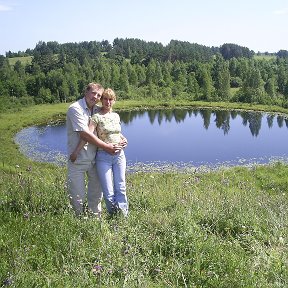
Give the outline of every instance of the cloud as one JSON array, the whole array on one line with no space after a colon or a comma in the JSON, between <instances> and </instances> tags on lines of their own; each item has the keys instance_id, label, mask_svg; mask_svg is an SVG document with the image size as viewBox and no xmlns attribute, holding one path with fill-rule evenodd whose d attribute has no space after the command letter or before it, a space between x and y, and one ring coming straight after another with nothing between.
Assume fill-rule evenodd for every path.
<instances>
[{"instance_id":1,"label":"cloud","mask_svg":"<svg viewBox=\"0 0 288 288\"><path fill-rule=\"evenodd\" d=\"M288 9L281 9L273 11L273 14L278 15L283 15L288 14Z\"/></svg>"},{"instance_id":2,"label":"cloud","mask_svg":"<svg viewBox=\"0 0 288 288\"><path fill-rule=\"evenodd\" d=\"M6 5L1 5L0 3L0 12L8 11L12 10L12 7L10 7Z\"/></svg>"}]
</instances>

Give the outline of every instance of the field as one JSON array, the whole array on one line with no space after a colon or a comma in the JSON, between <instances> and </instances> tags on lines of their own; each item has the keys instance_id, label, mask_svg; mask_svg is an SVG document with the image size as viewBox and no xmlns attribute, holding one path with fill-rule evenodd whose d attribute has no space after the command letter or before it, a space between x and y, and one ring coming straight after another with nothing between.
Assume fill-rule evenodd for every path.
<instances>
[{"instance_id":1,"label":"field","mask_svg":"<svg viewBox=\"0 0 288 288\"><path fill-rule=\"evenodd\" d=\"M56 167L50 164L33 162L21 155L13 141L13 135L22 128L37 123L48 123L64 117L68 104L42 105L26 108L18 112L0 115L0 160L0 252L0 287L185 287L288 287L288 165L281 163L273 163L263 166L220 168L216 171L210 171L206 169L196 169L188 173L171 172L167 173L139 172L127 175L127 182L130 211L128 220L120 217L110 218L104 213L103 218L98 220L88 215L78 218L73 215L66 194L65 167ZM118 103L118 110L124 107L137 108L137 102ZM262 107L249 107L257 110Z\"/></svg>"},{"instance_id":2,"label":"field","mask_svg":"<svg viewBox=\"0 0 288 288\"><path fill-rule=\"evenodd\" d=\"M9 64L12 66L14 66L17 61L20 61L22 65L31 64L32 60L32 56L28 56L24 57L17 57L9 58L8 61L9 59Z\"/></svg>"},{"instance_id":3,"label":"field","mask_svg":"<svg viewBox=\"0 0 288 288\"><path fill-rule=\"evenodd\" d=\"M262 54L260 55L256 55L253 57L257 60L267 60L267 61L271 60L275 60L277 57L274 55L268 55Z\"/></svg>"}]
</instances>

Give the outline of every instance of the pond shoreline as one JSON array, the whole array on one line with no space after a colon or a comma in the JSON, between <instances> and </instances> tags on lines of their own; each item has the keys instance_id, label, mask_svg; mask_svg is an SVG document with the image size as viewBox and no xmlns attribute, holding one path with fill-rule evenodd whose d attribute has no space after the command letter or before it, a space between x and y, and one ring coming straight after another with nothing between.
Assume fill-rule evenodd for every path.
<instances>
[{"instance_id":1,"label":"pond shoreline","mask_svg":"<svg viewBox=\"0 0 288 288\"><path fill-rule=\"evenodd\" d=\"M28 165L39 165L39 163L32 161L20 153L18 145L14 141L15 134L26 127L34 125L57 123L59 121L65 121L66 112L70 104L71 103L60 103L58 104L44 104L26 107L15 113L7 112L0 114L1 121L0 128L1 135L0 138L1 143L0 150L0 154L2 163L2 167L14 167L19 164ZM127 111L128 110L154 109L158 108L165 109L174 109L186 107L191 108L200 107L198 108L241 110L257 111L280 114L287 116L288 114L288 110L281 107L274 106L254 105L240 103L210 102L192 102L179 101L161 102L152 100L148 103L143 101L134 101L127 100L123 101L118 101L115 106L115 110ZM44 164L41 162L40 166Z\"/></svg>"},{"instance_id":2,"label":"pond shoreline","mask_svg":"<svg viewBox=\"0 0 288 288\"><path fill-rule=\"evenodd\" d=\"M257 154L246 153L247 148L243 148L246 144L241 145L242 137L231 143L230 134L236 134L232 132L238 125L242 126L239 122L248 121L250 131L256 140L262 132L260 130L264 129L263 134L267 133L267 125L263 125L269 120L269 127L268 131L277 129L277 123L280 128L279 116L285 128L285 123L287 127L287 119L279 113L276 114L277 118L272 117L267 112L249 111L214 108L184 108L179 107L167 109L141 109L125 111L121 110L120 113L121 120L123 116L123 127L129 127L132 123L140 121L138 118L142 119L140 127L153 125L150 129L149 135L159 130L153 138L154 148L149 160L145 159L145 154L135 152L131 153L135 148L135 137L138 138L137 134L139 129L131 130L129 138L134 145L127 148L127 173L144 172L165 172L194 173L195 170L212 171L219 169L219 167L230 167L241 166L252 167L256 165L263 165L279 161L285 163L287 162L286 150L281 145L269 153L271 148L271 144L265 144L258 141L252 145L257 145ZM56 121L50 121L48 125L32 126L24 129L17 133L14 139L19 148L19 151L34 161L52 163L61 167L66 166L67 162L65 132L65 122L59 119ZM171 157L174 153L170 153L169 143L166 150L168 154L161 160L156 159L162 153L157 153L157 147L161 146L157 135L162 133L168 129L172 129L170 122L174 128L173 137L177 132L179 124L190 135L189 140L181 139L180 135L176 135L177 141L171 146L175 148L178 141L184 141L188 146L192 145L197 154L191 157L189 148L188 154L185 153L185 158L178 154L172 158ZM228 125L228 130L223 130L224 135L220 136L225 146L225 155L231 149L237 151L237 154L230 154L223 158L219 149L219 134L213 141L206 138L212 128L212 134L214 136L213 130L220 130L218 133L222 134L223 124ZM197 128L199 125L199 120L204 122L201 126L208 123L209 128L205 127L204 136ZM200 141L202 145L197 144L192 140L192 143L187 142L196 137L199 133L204 138ZM193 126L197 134L193 136L192 133L190 121L197 124ZM214 147L219 151L211 153L212 159L205 151L213 151ZM237 127L238 135L241 130L249 128L247 127ZM269 149L263 154L260 153L264 147ZM282 139L286 135L285 129L281 134ZM203 150L201 149L205 142L208 146ZM143 141L142 143L145 147L150 144ZM235 126L235 119L239 123ZM264 123L258 124L259 120ZM284 142L275 140L278 143ZM187 126L183 126L185 121ZM252 140L247 139L248 143ZM162 130L158 129L163 126ZM208 109L211 113L207 113ZM186 157L190 155L190 159ZM257 119L253 120L254 116ZM128 133L126 128L125 133ZM210 145L210 142L215 144ZM181 148L185 150L184 146ZM147 117L148 119L143 122ZM215 124L217 118L217 123Z\"/></svg>"}]
</instances>

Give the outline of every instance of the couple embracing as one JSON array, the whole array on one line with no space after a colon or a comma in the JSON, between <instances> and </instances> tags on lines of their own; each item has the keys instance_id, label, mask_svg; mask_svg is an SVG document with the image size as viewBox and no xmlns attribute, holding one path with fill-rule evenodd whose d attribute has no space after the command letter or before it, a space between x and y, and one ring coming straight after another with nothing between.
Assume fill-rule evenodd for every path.
<instances>
[{"instance_id":1,"label":"couple embracing","mask_svg":"<svg viewBox=\"0 0 288 288\"><path fill-rule=\"evenodd\" d=\"M69 106L66 118L68 145L67 186L71 204L77 216L83 214L83 204L86 199L86 174L87 176L87 201L89 212L93 213L96 217L101 217L101 202L103 194L108 213L112 215L119 210L124 216L128 216L128 204L126 192L126 181L125 177L126 167L126 161L125 154L123 150L127 145L127 140L121 133L120 116L111 110L116 100L116 93L110 88L104 89L102 85L93 82L88 84L84 93L84 97ZM101 101L101 106L95 105Z\"/></svg>"}]
</instances>

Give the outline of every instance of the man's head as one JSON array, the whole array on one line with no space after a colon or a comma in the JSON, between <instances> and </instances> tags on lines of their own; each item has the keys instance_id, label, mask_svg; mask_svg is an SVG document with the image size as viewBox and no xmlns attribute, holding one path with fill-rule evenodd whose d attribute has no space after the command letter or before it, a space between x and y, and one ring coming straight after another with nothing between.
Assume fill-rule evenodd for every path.
<instances>
[{"instance_id":1,"label":"man's head","mask_svg":"<svg viewBox=\"0 0 288 288\"><path fill-rule=\"evenodd\" d=\"M85 90L84 95L88 108L92 108L95 104L99 102L104 90L103 86L101 84L92 82L88 84Z\"/></svg>"}]
</instances>

